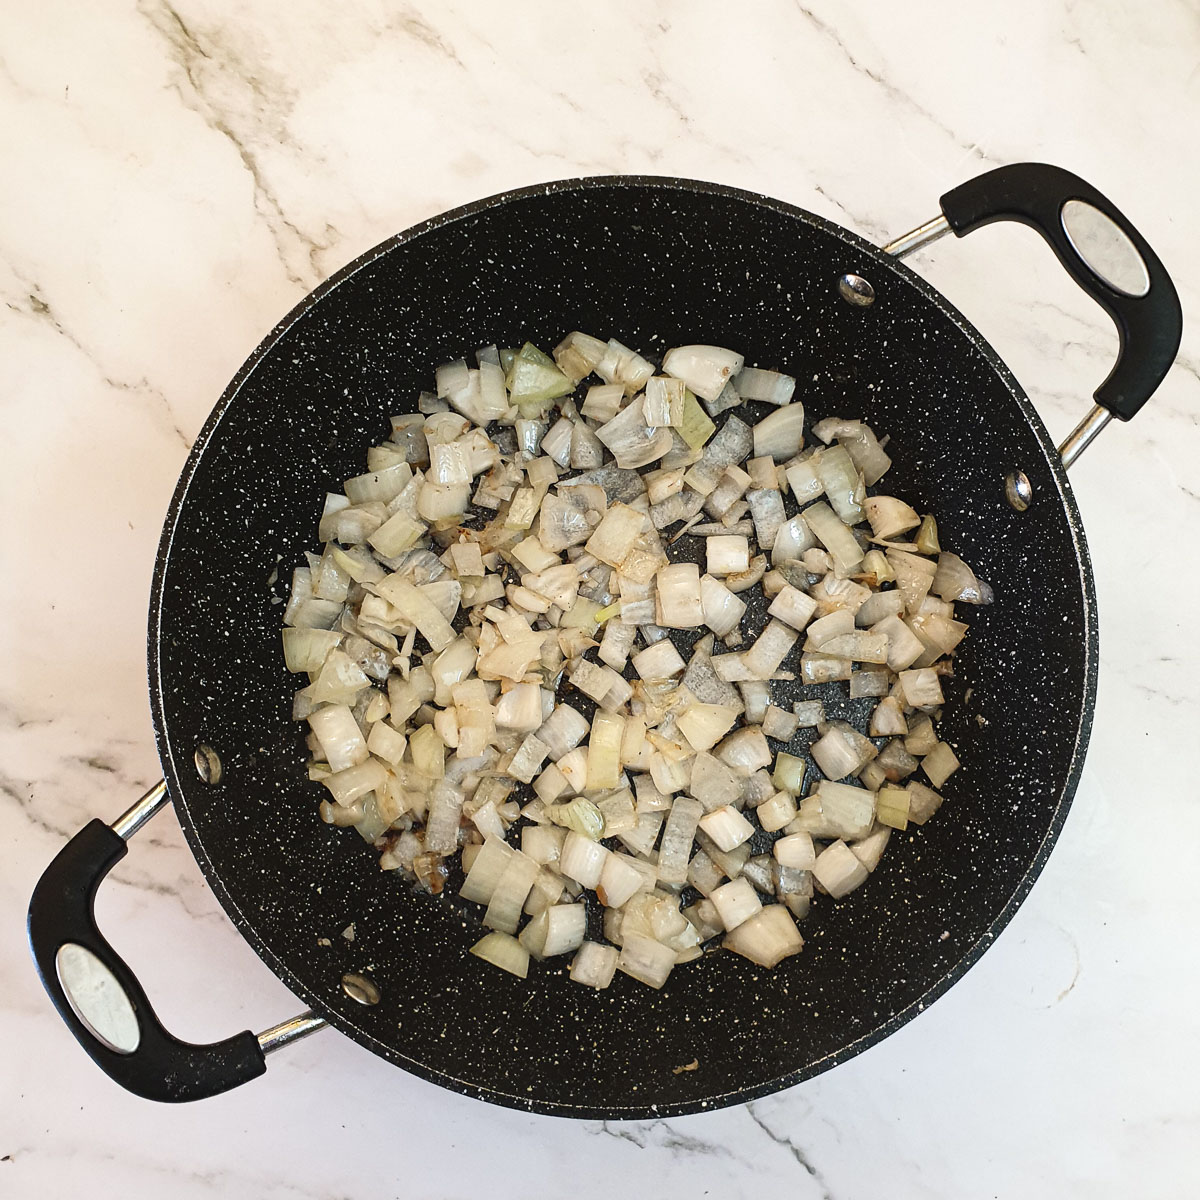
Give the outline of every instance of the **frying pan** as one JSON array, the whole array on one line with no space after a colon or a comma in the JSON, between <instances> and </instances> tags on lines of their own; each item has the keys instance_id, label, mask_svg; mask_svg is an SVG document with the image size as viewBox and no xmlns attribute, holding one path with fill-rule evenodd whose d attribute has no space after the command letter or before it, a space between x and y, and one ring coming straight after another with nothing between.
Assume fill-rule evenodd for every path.
<instances>
[{"instance_id":1,"label":"frying pan","mask_svg":"<svg viewBox=\"0 0 1200 1200\"><path fill-rule=\"evenodd\" d=\"M1163 378L1179 345L1182 313L1170 278L1144 239L1103 195L1063 169L1024 163L995 170L942 196L940 216L882 250L818 216L758 195L695 181L647 177L582 178L511 192L436 217L365 254L306 298L267 338L230 384L195 443L172 501L159 548L149 620L149 674L155 731L165 779L111 826L94 819L57 856L33 893L28 922L34 958L53 1003L95 1063L138 1095L175 1102L213 1095L264 1073L265 1054L327 1023L416 1075L487 1101L556 1115L631 1119L686 1113L752 1099L819 1073L871 1046L924 1009L968 969L1012 916L1048 857L1079 779L1094 703L1098 651L1095 591L1082 528L1064 466L1112 415L1129 420ZM386 433L390 413L411 411L434 366L488 344L553 343L576 327L656 356L681 341L725 344L797 376L808 414L859 416L892 439L889 490L938 517L943 538L995 586L996 603L976 611L949 690L943 733L965 765L946 785L943 811L915 837L897 837L868 885L843 902L821 901L804 924L805 951L767 972L732 954L714 954L675 973L660 993L619 975L607 991L578 987L552 962L519 981L466 954L479 935L481 910L447 893L431 898L381 870L357 833L321 825L278 640L286 580L314 539L324 493L360 471L366 447ZM259 1035L247 1031L212 1045L187 1045L162 1028L136 978L100 934L91 915L94 893L133 833L170 798L200 867L233 923L308 1011ZM1092 410L1059 454L1018 382L980 335L941 295L898 261L917 246L1003 218L1031 224L1120 329L1121 353ZM832 714L861 719L836 683L823 693ZM808 731L788 748L805 754Z\"/></svg>"}]
</instances>

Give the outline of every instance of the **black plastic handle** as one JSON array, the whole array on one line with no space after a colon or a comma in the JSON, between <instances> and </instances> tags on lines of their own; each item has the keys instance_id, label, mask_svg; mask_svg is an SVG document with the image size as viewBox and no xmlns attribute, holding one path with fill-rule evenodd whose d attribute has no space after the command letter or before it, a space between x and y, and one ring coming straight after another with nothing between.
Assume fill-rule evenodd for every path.
<instances>
[{"instance_id":1,"label":"black plastic handle","mask_svg":"<svg viewBox=\"0 0 1200 1200\"><path fill-rule=\"evenodd\" d=\"M209 1045L190 1044L174 1037L161 1025L135 975L98 930L93 911L96 889L112 867L127 854L126 841L100 820L92 820L63 848L43 874L31 898L28 921L29 940L41 980L60 1015L88 1054L110 1077L133 1094L167 1103L197 1100L217 1095L265 1073L265 1057L255 1035L248 1031ZM128 1054L113 1049L100 1040L75 1012L57 973L59 949L72 943L92 952L112 974L132 1006L140 1033L137 1048Z\"/></svg>"},{"instance_id":2,"label":"black plastic handle","mask_svg":"<svg viewBox=\"0 0 1200 1200\"><path fill-rule=\"evenodd\" d=\"M1182 332L1182 312L1177 292L1161 261L1135 227L1101 192L1071 172L1044 163L1020 163L994 169L948 192L940 200L942 212L957 237L995 221L1012 220L1034 227L1046 240L1075 282L1109 313L1117 327L1120 341L1116 366L1094 394L1096 402L1124 421L1135 415L1164 378L1178 351ZM1149 277L1149 288L1143 295L1131 295L1116 288L1099 276L1072 244L1063 222L1063 207L1074 199L1093 207L1115 224L1137 251Z\"/></svg>"}]
</instances>

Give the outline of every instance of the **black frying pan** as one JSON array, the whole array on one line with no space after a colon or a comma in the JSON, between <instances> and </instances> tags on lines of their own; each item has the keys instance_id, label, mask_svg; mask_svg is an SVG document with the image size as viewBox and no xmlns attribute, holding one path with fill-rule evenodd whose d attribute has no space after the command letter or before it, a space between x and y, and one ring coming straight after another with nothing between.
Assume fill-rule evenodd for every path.
<instances>
[{"instance_id":1,"label":"black frying pan","mask_svg":"<svg viewBox=\"0 0 1200 1200\"><path fill-rule=\"evenodd\" d=\"M264 342L223 395L194 446L170 508L159 551L150 616L149 669L155 728L166 781L111 827L94 820L62 850L37 887L28 918L33 954L52 1001L93 1059L127 1089L161 1100L211 1096L264 1072L264 1052L326 1022L421 1077L493 1102L559 1115L638 1118L691 1112L755 1098L826 1070L888 1035L947 989L982 953L1031 888L1062 825L1080 774L1096 690L1097 632L1092 570L1062 460L1020 386L972 325L896 257L946 228L958 234L1004 217L1036 226L1077 281L1116 319L1123 340L1119 364L1095 395L1105 411L1128 420L1165 375L1180 340L1180 304L1160 261L1122 215L1083 181L1055 168L1027 164L994 171L942 197L943 220L885 252L827 221L774 200L714 185L663 178L588 178L517 191L436 218L363 255L301 303ZM386 434L388 414L411 409L436 364L492 343L549 345L575 327L656 355L678 342L718 342L797 375L808 414L862 417L892 440L888 489L937 516L945 540L995 586L995 605L973 612L942 729L963 760L940 815L914 837L897 837L869 884L838 904L821 899L804 925L806 949L771 972L724 953L677 970L660 993L620 976L602 993L570 983L561 964L545 963L520 982L469 957L483 911L448 894L430 898L380 871L357 833L320 824L299 727L288 718L294 686L280 655L280 602L303 549L313 545L324 492L361 471L366 447ZM90 906L100 880L168 794L204 874L237 928L312 1012L256 1038L249 1031L210 1047L182 1044L162 1029L136 979L96 929ZM836 683L824 695L834 713L856 715Z\"/></svg>"}]
</instances>

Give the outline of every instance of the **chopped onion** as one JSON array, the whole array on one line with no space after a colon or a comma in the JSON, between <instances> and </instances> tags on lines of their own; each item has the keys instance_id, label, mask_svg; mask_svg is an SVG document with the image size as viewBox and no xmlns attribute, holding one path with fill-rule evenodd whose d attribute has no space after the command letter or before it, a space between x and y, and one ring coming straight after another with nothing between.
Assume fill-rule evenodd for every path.
<instances>
[{"instance_id":1,"label":"chopped onion","mask_svg":"<svg viewBox=\"0 0 1200 1200\"><path fill-rule=\"evenodd\" d=\"M753 433L754 453L756 457L769 456L778 462L791 458L800 452L803 445L804 406L797 402L770 414L754 426Z\"/></svg>"},{"instance_id":2,"label":"chopped onion","mask_svg":"<svg viewBox=\"0 0 1200 1200\"><path fill-rule=\"evenodd\" d=\"M808 832L812 837L856 839L865 836L874 821L875 809L875 793L868 790L823 779L816 791L801 802L798 817L788 827L788 832Z\"/></svg>"},{"instance_id":3,"label":"chopped onion","mask_svg":"<svg viewBox=\"0 0 1200 1200\"><path fill-rule=\"evenodd\" d=\"M932 590L943 599L958 600L977 605L991 604L993 597L992 587L978 579L964 561L956 555L944 551L938 557L937 568L932 583Z\"/></svg>"},{"instance_id":4,"label":"chopped onion","mask_svg":"<svg viewBox=\"0 0 1200 1200\"><path fill-rule=\"evenodd\" d=\"M867 880L869 872L842 840L834 842L818 855L812 870L815 878L832 898L840 899Z\"/></svg>"},{"instance_id":5,"label":"chopped onion","mask_svg":"<svg viewBox=\"0 0 1200 1200\"><path fill-rule=\"evenodd\" d=\"M738 730L726 737L717 748L716 756L739 776L748 777L758 770L771 764L773 756L761 730L748 727Z\"/></svg>"},{"instance_id":6,"label":"chopped onion","mask_svg":"<svg viewBox=\"0 0 1200 1200\"><path fill-rule=\"evenodd\" d=\"M739 710L730 706L697 703L691 705L677 717L677 725L695 751L700 752L710 750L730 728L737 719Z\"/></svg>"},{"instance_id":7,"label":"chopped onion","mask_svg":"<svg viewBox=\"0 0 1200 1200\"><path fill-rule=\"evenodd\" d=\"M575 951L582 945L586 931L586 906L582 903L569 904L557 904L546 909L527 924L519 939L532 957L539 960Z\"/></svg>"},{"instance_id":8,"label":"chopped onion","mask_svg":"<svg viewBox=\"0 0 1200 1200\"><path fill-rule=\"evenodd\" d=\"M931 721L965 630L953 602L989 603L992 590L940 542L936 521L894 496L865 497L891 464L878 438L862 421L827 416L812 429L819 445L804 452L804 413L791 375L745 366L739 353L714 347L680 346L667 354L662 374L629 347L575 331L548 356L528 342L516 351L490 346L437 370L437 396L422 392L415 412L392 419L392 440L368 449L366 471L326 498L319 531L326 546L295 571L282 634L287 667L306 676L292 714L311 723L309 778L325 785L322 820L354 828L380 852L380 863L437 894L461 853L464 898L488 907L483 921L496 929L474 951L524 976L529 960L573 952L572 979L607 988L616 968L655 987L723 930L728 948L768 967L802 946L794 921L805 916L816 888L840 898L875 868L892 831L928 821L958 760ZM840 695L877 701L863 720L882 748L805 696L807 686L850 680ZM585 942L585 888L605 906L604 936L615 945ZM783 405L753 428L726 411L745 400ZM687 532L703 538L706 571L671 557ZM555 694L569 684L596 705L591 722ZM779 750L803 726L821 734L804 754ZM771 704L773 680L800 691L790 710ZM686 664L669 630L698 630ZM801 801L810 757L828 778ZM682 912L679 893L689 884L706 898ZM767 616L738 597L761 585ZM756 832L774 841L770 853L750 854ZM520 852L504 841L520 817ZM919 764L934 788L913 781ZM575 387L595 372L604 385ZM818 854L812 837L836 840Z\"/></svg>"},{"instance_id":9,"label":"chopped onion","mask_svg":"<svg viewBox=\"0 0 1200 1200\"><path fill-rule=\"evenodd\" d=\"M732 378L740 371L744 362L744 356L734 351L719 347L702 345L679 346L667 352L663 360L663 369L667 374L682 380L696 395L707 401L716 401Z\"/></svg>"},{"instance_id":10,"label":"chopped onion","mask_svg":"<svg viewBox=\"0 0 1200 1200\"><path fill-rule=\"evenodd\" d=\"M699 825L723 851L729 851L749 840L754 832L754 826L736 809L728 804L706 814L700 818Z\"/></svg>"},{"instance_id":11,"label":"chopped onion","mask_svg":"<svg viewBox=\"0 0 1200 1200\"><path fill-rule=\"evenodd\" d=\"M763 967L773 968L786 957L799 953L803 947L804 941L792 917L783 905L772 905L762 909L731 930L724 940L724 947Z\"/></svg>"},{"instance_id":12,"label":"chopped onion","mask_svg":"<svg viewBox=\"0 0 1200 1200\"><path fill-rule=\"evenodd\" d=\"M621 971L654 988L660 988L665 984L676 959L676 951L649 937L635 934L624 937L619 954L617 966Z\"/></svg>"},{"instance_id":13,"label":"chopped onion","mask_svg":"<svg viewBox=\"0 0 1200 1200\"><path fill-rule=\"evenodd\" d=\"M516 938L501 932L491 932L470 948L470 953L489 963L523 979L527 977L530 954Z\"/></svg>"},{"instance_id":14,"label":"chopped onion","mask_svg":"<svg viewBox=\"0 0 1200 1200\"><path fill-rule=\"evenodd\" d=\"M308 722L321 747L322 755L334 772L339 772L368 760L369 754L366 742L350 708L344 705L329 705L310 713Z\"/></svg>"},{"instance_id":15,"label":"chopped onion","mask_svg":"<svg viewBox=\"0 0 1200 1200\"><path fill-rule=\"evenodd\" d=\"M795 378L778 372L751 367L744 367L736 377L734 383L740 396L747 400L755 400L782 406L791 402L796 384Z\"/></svg>"},{"instance_id":16,"label":"chopped onion","mask_svg":"<svg viewBox=\"0 0 1200 1200\"><path fill-rule=\"evenodd\" d=\"M746 605L720 581L707 574L700 579L701 601L701 612L703 623L719 636L724 637L736 628L746 610Z\"/></svg>"},{"instance_id":17,"label":"chopped onion","mask_svg":"<svg viewBox=\"0 0 1200 1200\"><path fill-rule=\"evenodd\" d=\"M610 853L603 845L572 829L567 835L564 841L560 856L560 869L562 873L585 887L595 889L600 880L606 860Z\"/></svg>"},{"instance_id":18,"label":"chopped onion","mask_svg":"<svg viewBox=\"0 0 1200 1200\"><path fill-rule=\"evenodd\" d=\"M710 898L726 930L731 931L752 917L762 909L762 905L754 888L747 879L737 878L715 889Z\"/></svg>"},{"instance_id":19,"label":"chopped onion","mask_svg":"<svg viewBox=\"0 0 1200 1200\"><path fill-rule=\"evenodd\" d=\"M674 644L668 639L664 638L633 656L632 663L639 676L646 680L663 680L668 679L684 670L685 664Z\"/></svg>"},{"instance_id":20,"label":"chopped onion","mask_svg":"<svg viewBox=\"0 0 1200 1200\"><path fill-rule=\"evenodd\" d=\"M855 525L863 520L863 483L853 462L846 450L841 445L831 447L814 457L817 472L827 499L840 520L847 525Z\"/></svg>"},{"instance_id":21,"label":"chopped onion","mask_svg":"<svg viewBox=\"0 0 1200 1200\"><path fill-rule=\"evenodd\" d=\"M829 552L833 558L835 566L844 574L848 574L862 561L863 552L852 532L824 502L818 502L809 506L804 513L804 519L809 529Z\"/></svg>"},{"instance_id":22,"label":"chopped onion","mask_svg":"<svg viewBox=\"0 0 1200 1200\"><path fill-rule=\"evenodd\" d=\"M960 763L952 748L948 744L939 741L923 758L921 764L923 770L935 788L941 788L950 775L959 768Z\"/></svg>"},{"instance_id":23,"label":"chopped onion","mask_svg":"<svg viewBox=\"0 0 1200 1200\"><path fill-rule=\"evenodd\" d=\"M684 562L671 564L660 569L657 574L657 592L658 624L666 627L687 629L699 627L704 622L703 613L699 569L696 564Z\"/></svg>"},{"instance_id":24,"label":"chopped onion","mask_svg":"<svg viewBox=\"0 0 1200 1200\"><path fill-rule=\"evenodd\" d=\"M743 536L709 536L706 541L706 567L710 575L720 577L748 570L750 558L748 540Z\"/></svg>"},{"instance_id":25,"label":"chopped onion","mask_svg":"<svg viewBox=\"0 0 1200 1200\"><path fill-rule=\"evenodd\" d=\"M615 976L620 952L616 947L595 942L583 941L570 965L570 978L575 982L598 989L608 988Z\"/></svg>"},{"instance_id":26,"label":"chopped onion","mask_svg":"<svg viewBox=\"0 0 1200 1200\"><path fill-rule=\"evenodd\" d=\"M650 426L645 419L643 401L640 396L595 432L596 438L613 453L618 466L624 468L637 468L658 460L671 448L672 438L669 429Z\"/></svg>"}]
</instances>

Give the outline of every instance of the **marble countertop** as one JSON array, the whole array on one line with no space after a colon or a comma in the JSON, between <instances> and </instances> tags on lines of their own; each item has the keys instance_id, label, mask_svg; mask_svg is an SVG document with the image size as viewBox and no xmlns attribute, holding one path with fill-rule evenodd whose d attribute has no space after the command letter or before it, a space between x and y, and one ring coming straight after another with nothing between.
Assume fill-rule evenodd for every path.
<instances>
[{"instance_id":1,"label":"marble countertop","mask_svg":"<svg viewBox=\"0 0 1200 1200\"><path fill-rule=\"evenodd\" d=\"M190 444L230 376L277 319L314 285L374 243L441 210L521 184L580 174L634 172L697 176L779 196L881 241L934 215L939 194L976 172L1023 158L1060 163L1094 181L1138 223L1174 275L1186 311L1196 305L1200 18L1183 0L1155 4L1017 0L986 16L929 0L868 8L843 1L728 3L400 4L186 0L84 5L0 5L0 381L5 529L0 690L0 1045L0 1196L250 1197L268 1200L646 1195L936 1198L1186 1196L1200 1189L1196 939L1187 922L1200 904L1200 807L1186 758L1195 745L1200 649L1187 617L1200 498L1200 347L1192 334L1156 398L1133 424L1110 428L1071 472L1094 556L1101 614L1100 690L1091 750L1073 811L1042 879L993 949L942 1001L879 1046L816 1080L744 1107L678 1120L608 1125L541 1118L474 1103L403 1074L331 1031L274 1056L264 1080L202 1105L159 1107L123 1094L89 1063L52 1012L29 964L22 919L36 877L67 838L95 814L111 820L158 776L144 677L145 615L159 525ZM298 1005L235 932L210 893L169 811L150 826L99 894L98 915L177 1035L203 1041L290 1017ZM1114 357L1114 330L1031 232L1007 226L940 243L910 261L971 317L1015 370L1057 438L1073 427Z\"/></svg>"}]
</instances>

